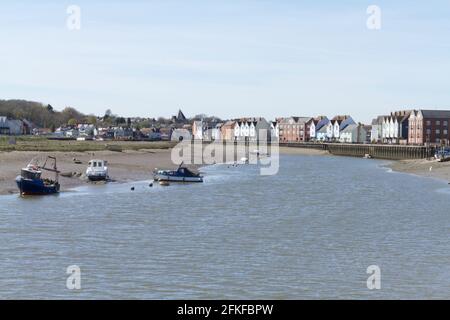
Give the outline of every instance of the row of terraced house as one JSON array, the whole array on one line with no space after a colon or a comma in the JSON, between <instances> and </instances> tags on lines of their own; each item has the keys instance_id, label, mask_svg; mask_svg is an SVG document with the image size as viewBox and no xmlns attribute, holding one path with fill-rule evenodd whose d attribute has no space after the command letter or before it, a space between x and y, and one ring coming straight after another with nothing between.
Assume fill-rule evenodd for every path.
<instances>
[{"instance_id":1,"label":"row of terraced house","mask_svg":"<svg viewBox=\"0 0 450 320\"><path fill-rule=\"evenodd\" d=\"M449 127L450 121L450 110L406 110L393 112L389 115L380 116L372 121L371 141L375 143L395 144L424 145L428 144L433 145L449 145L450 137Z\"/></svg>"},{"instance_id":2,"label":"row of terraced house","mask_svg":"<svg viewBox=\"0 0 450 320\"><path fill-rule=\"evenodd\" d=\"M232 119L222 123L215 123L213 124L202 121L194 121L192 128L192 137L196 140L220 140L240 142L276 141L281 143L304 142L341 142L352 143L370 141L370 128L361 124L356 124L351 117L346 116L336 116L330 120L324 116L320 116L315 118L301 117L297 117L279 118L274 121L269 121L260 117Z\"/></svg>"},{"instance_id":3,"label":"row of terraced house","mask_svg":"<svg viewBox=\"0 0 450 320\"><path fill-rule=\"evenodd\" d=\"M423 145L427 144L434 145L449 145L450 139L450 133L449 129L450 119L450 110L429 110L419 109L417 110L408 110L394 111L387 115L381 115L374 119L370 125L355 122L351 116L347 115L339 115L330 119L325 116L311 117L297 117L279 118L276 122L279 132L279 141L283 143L304 142L329 142L352 143L371 143L384 144Z\"/></svg>"},{"instance_id":4,"label":"row of terraced house","mask_svg":"<svg viewBox=\"0 0 450 320\"><path fill-rule=\"evenodd\" d=\"M321 142L359 143L370 143L370 138L371 126L365 125L360 123L356 123L350 115L338 115L330 119L326 116L310 117L296 117L280 118L276 120L279 133L279 142L284 143Z\"/></svg>"},{"instance_id":5,"label":"row of terraced house","mask_svg":"<svg viewBox=\"0 0 450 320\"><path fill-rule=\"evenodd\" d=\"M331 118L326 116L306 117L295 116L283 118L278 118L274 121L268 121L263 118L243 118L230 120L222 123L209 124L202 121L195 121L192 126L192 139L239 141L258 141L265 139L282 143L318 143L322 142L349 143L360 143L424 145L428 143L432 145L449 145L450 137L449 127L450 121L450 110L429 110L419 109L417 110L406 110L394 111L387 115L381 115L374 119L370 125L363 124L355 121L350 115L338 115Z\"/></svg>"}]
</instances>

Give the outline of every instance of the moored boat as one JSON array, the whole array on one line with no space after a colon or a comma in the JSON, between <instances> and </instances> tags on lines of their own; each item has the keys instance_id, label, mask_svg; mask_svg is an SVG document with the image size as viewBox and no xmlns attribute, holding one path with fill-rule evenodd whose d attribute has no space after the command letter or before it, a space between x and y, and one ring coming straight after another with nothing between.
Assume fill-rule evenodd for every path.
<instances>
[{"instance_id":1,"label":"moored boat","mask_svg":"<svg viewBox=\"0 0 450 320\"><path fill-rule=\"evenodd\" d=\"M108 179L108 172L107 161L95 159L89 161L86 173L87 178L91 181L103 181Z\"/></svg>"},{"instance_id":2,"label":"moored boat","mask_svg":"<svg viewBox=\"0 0 450 320\"><path fill-rule=\"evenodd\" d=\"M47 157L47 158L42 166L36 163L33 163L33 159L25 168L22 168L20 175L16 177L16 183L19 189L21 195L45 195L58 193L60 189L60 186L58 181L59 177L59 172L56 165L56 158L52 157ZM55 179L53 180L45 178L42 178L43 171L47 171L55 173ZM47 160L53 161L53 167L47 167Z\"/></svg>"},{"instance_id":3,"label":"moored boat","mask_svg":"<svg viewBox=\"0 0 450 320\"><path fill-rule=\"evenodd\" d=\"M181 163L177 170L161 170L155 169L154 174L154 180L157 181L180 182L203 182L203 176L197 173L192 172L192 171L185 167L183 167L183 163Z\"/></svg>"}]
</instances>

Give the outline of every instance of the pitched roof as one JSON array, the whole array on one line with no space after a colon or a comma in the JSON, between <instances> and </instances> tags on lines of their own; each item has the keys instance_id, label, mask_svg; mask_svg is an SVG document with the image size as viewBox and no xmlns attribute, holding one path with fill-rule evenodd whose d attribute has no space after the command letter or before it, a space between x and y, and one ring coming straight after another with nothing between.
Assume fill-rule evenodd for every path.
<instances>
[{"instance_id":1,"label":"pitched roof","mask_svg":"<svg viewBox=\"0 0 450 320\"><path fill-rule=\"evenodd\" d=\"M326 127L325 125L321 127L321 128L316 132L327 133L327 125Z\"/></svg>"},{"instance_id":2,"label":"pitched roof","mask_svg":"<svg viewBox=\"0 0 450 320\"><path fill-rule=\"evenodd\" d=\"M450 110L419 110L425 118L450 118Z\"/></svg>"},{"instance_id":3,"label":"pitched roof","mask_svg":"<svg viewBox=\"0 0 450 320\"><path fill-rule=\"evenodd\" d=\"M339 123L351 117L349 116L351 115L338 115L334 117L333 117L331 121L338 121Z\"/></svg>"},{"instance_id":4,"label":"pitched roof","mask_svg":"<svg viewBox=\"0 0 450 320\"><path fill-rule=\"evenodd\" d=\"M311 117L299 117L297 121L297 123L305 123L309 121L310 119L311 121Z\"/></svg>"},{"instance_id":5,"label":"pitched roof","mask_svg":"<svg viewBox=\"0 0 450 320\"><path fill-rule=\"evenodd\" d=\"M186 118L182 111L181 112L181 108L178 112L177 119L179 121L185 121L186 119Z\"/></svg>"},{"instance_id":6,"label":"pitched roof","mask_svg":"<svg viewBox=\"0 0 450 320\"><path fill-rule=\"evenodd\" d=\"M350 132L355 129L357 129L358 125L356 124L350 124L344 128L341 132L341 133Z\"/></svg>"},{"instance_id":7,"label":"pitched roof","mask_svg":"<svg viewBox=\"0 0 450 320\"><path fill-rule=\"evenodd\" d=\"M284 118L280 118L276 120L280 123L287 123L292 119L296 124L299 123L304 123L308 122L311 118L312 117L308 117L290 116L292 117Z\"/></svg>"}]
</instances>

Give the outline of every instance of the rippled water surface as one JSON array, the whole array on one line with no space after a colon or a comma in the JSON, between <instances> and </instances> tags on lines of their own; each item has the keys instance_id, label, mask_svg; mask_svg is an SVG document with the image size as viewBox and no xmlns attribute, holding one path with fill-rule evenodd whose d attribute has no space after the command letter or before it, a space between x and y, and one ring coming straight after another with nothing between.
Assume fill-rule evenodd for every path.
<instances>
[{"instance_id":1,"label":"rippled water surface","mask_svg":"<svg viewBox=\"0 0 450 320\"><path fill-rule=\"evenodd\" d=\"M323 298L450 298L450 187L444 182L387 171L378 161L338 157L282 156L280 172L275 176L260 176L257 166L230 167L219 165L203 168L205 184L148 187L148 182L85 187L56 196L23 198L16 196L0 196L0 298L134 298L159 299L186 298L213 299L217 298L282 299ZM66 267L77 264L81 269L81 290L67 290L66 285ZM381 290L367 290L368 265L378 265L381 269Z\"/></svg>"}]
</instances>

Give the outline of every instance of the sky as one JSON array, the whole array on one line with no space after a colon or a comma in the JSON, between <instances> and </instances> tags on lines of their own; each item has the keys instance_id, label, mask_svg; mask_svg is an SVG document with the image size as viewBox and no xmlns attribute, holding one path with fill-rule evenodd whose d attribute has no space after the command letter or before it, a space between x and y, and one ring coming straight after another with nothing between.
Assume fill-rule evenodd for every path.
<instances>
[{"instance_id":1,"label":"sky","mask_svg":"<svg viewBox=\"0 0 450 320\"><path fill-rule=\"evenodd\" d=\"M215 115L225 119L246 116L262 116L268 119L285 116L307 116L349 114L357 121L368 122L374 117L400 109L423 108L450 109L450 1L349 1L304 1L234 0L94 1L77 0L9 1L0 0L0 99L24 99L48 103L60 110L67 106L74 107L87 114L103 115L107 109L123 116L159 117L175 115L180 108L189 117L199 114ZM366 10L372 4L381 9L381 29L370 30L366 23L370 16ZM77 5L81 10L79 30L70 30L67 25L69 5Z\"/></svg>"}]
</instances>

